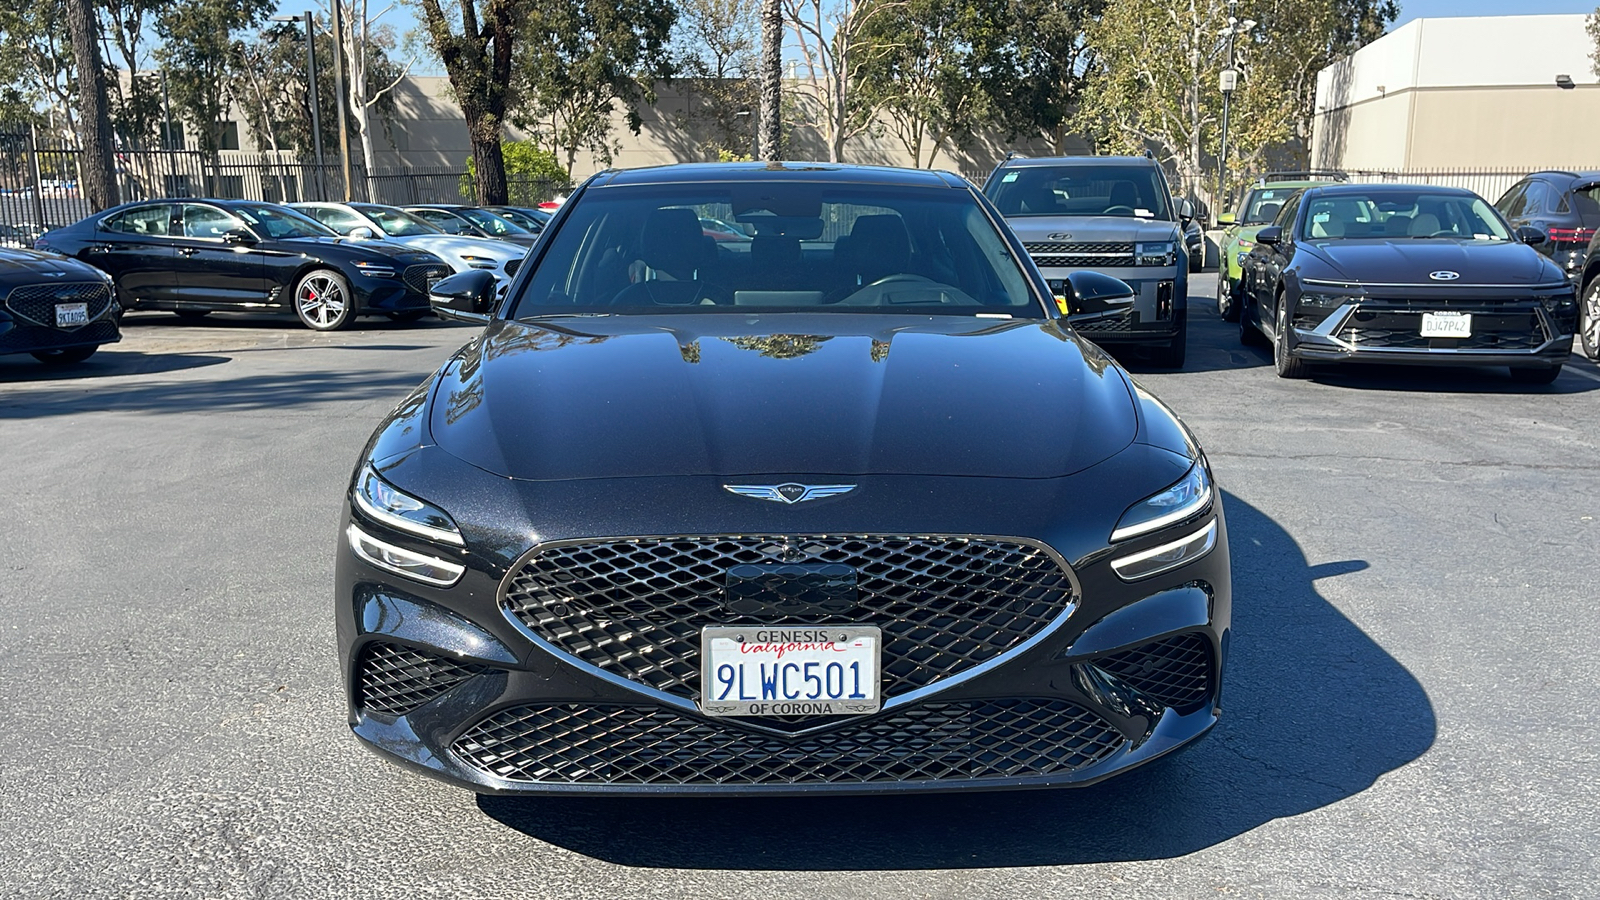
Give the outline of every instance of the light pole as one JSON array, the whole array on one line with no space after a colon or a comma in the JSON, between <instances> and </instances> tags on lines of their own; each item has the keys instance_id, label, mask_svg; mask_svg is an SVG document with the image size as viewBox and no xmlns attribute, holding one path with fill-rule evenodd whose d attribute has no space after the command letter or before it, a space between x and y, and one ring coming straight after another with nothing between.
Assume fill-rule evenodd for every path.
<instances>
[{"instance_id":1,"label":"light pole","mask_svg":"<svg viewBox=\"0 0 1600 900\"><path fill-rule=\"evenodd\" d=\"M324 163L320 127L320 117L313 13L309 9L300 16L273 16L271 21L286 22L303 21L307 52L308 86L308 98L314 153L314 158L319 200L327 201L327 192L324 175Z\"/></svg>"},{"instance_id":2,"label":"light pole","mask_svg":"<svg viewBox=\"0 0 1600 900\"><path fill-rule=\"evenodd\" d=\"M334 82L343 186L343 199L347 204L352 198L351 171L348 138L347 118L345 110L343 65L344 43L342 0L331 0L330 4L332 29L334 34Z\"/></svg>"},{"instance_id":3,"label":"light pole","mask_svg":"<svg viewBox=\"0 0 1600 900\"><path fill-rule=\"evenodd\" d=\"M1256 22L1248 19L1241 22L1236 16L1238 0L1228 0L1228 11L1227 25L1223 32L1227 39L1227 65L1220 74L1219 83L1223 98L1218 180L1215 201L1220 204L1225 202L1228 149L1228 134L1231 100L1231 95L1237 89L1239 73L1235 65L1235 39L1255 26Z\"/></svg>"}]
</instances>

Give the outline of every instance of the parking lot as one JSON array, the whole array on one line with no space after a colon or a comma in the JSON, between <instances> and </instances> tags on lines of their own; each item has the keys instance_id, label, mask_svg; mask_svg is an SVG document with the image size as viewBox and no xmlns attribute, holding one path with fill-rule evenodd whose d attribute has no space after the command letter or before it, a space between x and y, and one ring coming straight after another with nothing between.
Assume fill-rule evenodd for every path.
<instances>
[{"instance_id":1,"label":"parking lot","mask_svg":"<svg viewBox=\"0 0 1600 900\"><path fill-rule=\"evenodd\" d=\"M317 335L284 318L215 315L194 326L161 312L128 315L122 340L75 369L44 368L28 357L0 357L0 477L6 553L0 568L0 679L0 790L8 800L0 831L0 892L7 896L287 897L291 896L722 897L1116 898L1583 897L1600 881L1600 811L1591 788L1600 776L1595 558L1600 554L1600 369L1576 357L1552 387L1517 386L1503 369L1358 368L1291 382L1274 377L1269 351L1246 348L1215 314L1211 274L1195 278L1188 362L1181 372L1129 366L1198 433L1225 491L1235 579L1235 629L1218 730L1188 753L1095 787L1046 793L766 800L482 799L399 769L361 750L346 729L331 616L336 517L352 465L377 419L474 332L432 320L411 328L371 319L348 331Z\"/></svg>"}]
</instances>

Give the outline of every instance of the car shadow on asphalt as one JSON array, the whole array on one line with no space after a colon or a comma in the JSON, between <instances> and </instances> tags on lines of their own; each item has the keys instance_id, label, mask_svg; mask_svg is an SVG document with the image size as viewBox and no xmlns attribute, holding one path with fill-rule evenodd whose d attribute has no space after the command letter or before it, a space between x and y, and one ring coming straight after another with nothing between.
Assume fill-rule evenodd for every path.
<instances>
[{"instance_id":1,"label":"car shadow on asphalt","mask_svg":"<svg viewBox=\"0 0 1600 900\"><path fill-rule=\"evenodd\" d=\"M256 330L276 330L308 335L318 333L303 326L292 313L213 312L198 320L186 321L167 311L147 311L129 312L120 323L121 330L140 329L171 330L179 334L210 329L245 331ZM344 330L353 331L390 331L429 330L445 328L479 327L429 316L411 323L400 323L381 315L360 316Z\"/></svg>"},{"instance_id":2,"label":"car shadow on asphalt","mask_svg":"<svg viewBox=\"0 0 1600 900\"><path fill-rule=\"evenodd\" d=\"M1230 495L1227 504L1234 573L1234 634L1224 686L1224 716L1212 735L1183 754L1090 787L1049 791L944 795L721 799L478 797L480 811L512 830L593 858L628 866L725 870L866 870L976 868L1078 864L1179 857L1235 838L1271 821L1308 813L1362 792L1384 775L1420 757L1435 741L1436 717L1425 689L1403 665L1317 593L1316 581L1367 568L1361 560L1309 565L1292 536L1263 513Z\"/></svg>"},{"instance_id":3,"label":"car shadow on asphalt","mask_svg":"<svg viewBox=\"0 0 1600 900\"><path fill-rule=\"evenodd\" d=\"M308 371L291 374L272 374L222 379L198 379L190 381L146 380L99 382L90 387L71 381L59 387L41 387L0 394L0 420L38 418L96 411L171 413L254 410L278 411L332 401L363 401L400 398L422 381L426 373L382 371ZM102 371L84 371L80 377L109 374ZM198 358L226 362L226 356ZM0 383L10 373L0 367ZM81 365L92 367L98 356Z\"/></svg>"},{"instance_id":4,"label":"car shadow on asphalt","mask_svg":"<svg viewBox=\"0 0 1600 900\"><path fill-rule=\"evenodd\" d=\"M38 362L26 354L0 356L0 384L59 382L116 376L160 374L223 364L229 361L227 356L200 354L166 353L157 354L103 349L84 362L62 365L49 365Z\"/></svg>"}]
</instances>

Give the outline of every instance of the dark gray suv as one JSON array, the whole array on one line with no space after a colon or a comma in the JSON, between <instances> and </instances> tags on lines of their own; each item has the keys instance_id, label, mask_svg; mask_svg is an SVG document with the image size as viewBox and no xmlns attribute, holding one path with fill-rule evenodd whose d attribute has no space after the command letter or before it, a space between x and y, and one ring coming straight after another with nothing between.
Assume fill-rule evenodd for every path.
<instances>
[{"instance_id":1,"label":"dark gray suv","mask_svg":"<svg viewBox=\"0 0 1600 900\"><path fill-rule=\"evenodd\" d=\"M1138 298L1129 313L1079 327L1080 333L1105 346L1146 346L1159 366L1182 367L1185 358L1186 338L1188 251L1182 234L1193 212L1187 201L1175 201L1160 165L1149 157L1099 157L1008 158L991 173L983 191L1005 217L1057 295L1068 272L1088 269L1116 277L1133 287Z\"/></svg>"}]
</instances>

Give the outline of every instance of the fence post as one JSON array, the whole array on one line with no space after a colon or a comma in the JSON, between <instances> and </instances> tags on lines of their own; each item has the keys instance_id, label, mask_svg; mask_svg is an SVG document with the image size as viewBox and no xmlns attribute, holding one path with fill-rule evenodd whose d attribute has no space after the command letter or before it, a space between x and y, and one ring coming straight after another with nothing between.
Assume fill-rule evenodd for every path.
<instances>
[{"instance_id":1,"label":"fence post","mask_svg":"<svg viewBox=\"0 0 1600 900\"><path fill-rule=\"evenodd\" d=\"M42 196L42 177L38 159L39 150L36 124L30 124L29 131L29 173L31 180L35 223L39 229L43 230L46 224Z\"/></svg>"}]
</instances>

